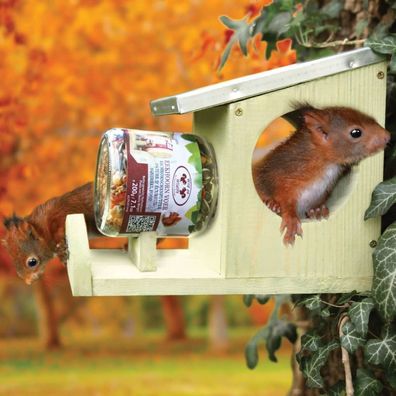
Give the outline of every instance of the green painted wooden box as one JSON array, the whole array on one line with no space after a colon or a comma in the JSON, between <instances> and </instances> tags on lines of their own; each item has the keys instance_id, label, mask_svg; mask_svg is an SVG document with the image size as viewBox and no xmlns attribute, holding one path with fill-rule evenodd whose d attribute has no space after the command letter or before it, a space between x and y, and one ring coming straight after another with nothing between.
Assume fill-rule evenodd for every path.
<instances>
[{"instance_id":1,"label":"green painted wooden box","mask_svg":"<svg viewBox=\"0 0 396 396\"><path fill-rule=\"evenodd\" d=\"M307 101L316 106L341 105L354 107L376 118L383 125L385 112L386 61L365 48L313 61L294 65L217 84L174 96L152 101L151 106L154 115L194 112L193 132L206 137L215 149L219 171L219 202L216 215L209 229L201 235L191 238L189 250L155 250L155 234L147 233L136 239L130 239L129 253L111 250L89 250L83 215L71 215L67 217L66 230L69 250L68 273L73 294L77 296L124 295L250 294L341 292L369 289L371 285L372 267L370 242L380 235L379 219L363 220L364 211L369 205L372 190L382 180L383 154L378 154L360 163L343 185L338 186L330 206L332 213L327 221L304 223L304 239L298 239L294 247L284 247L279 232L280 218L268 210L259 199L254 187L251 170L252 154L257 140L261 133L272 120L290 111L292 101Z\"/></svg>"}]
</instances>

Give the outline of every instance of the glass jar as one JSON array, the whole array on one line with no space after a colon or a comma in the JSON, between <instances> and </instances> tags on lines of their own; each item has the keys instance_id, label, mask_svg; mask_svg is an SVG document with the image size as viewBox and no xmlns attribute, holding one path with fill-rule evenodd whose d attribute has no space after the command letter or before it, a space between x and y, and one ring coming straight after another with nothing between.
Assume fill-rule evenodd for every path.
<instances>
[{"instance_id":1,"label":"glass jar","mask_svg":"<svg viewBox=\"0 0 396 396\"><path fill-rule=\"evenodd\" d=\"M201 137L191 134L157 132L115 128L108 131L103 135L100 145L97 162L95 185L95 217L98 230L106 236L132 236L147 231L156 231L159 236L185 236L205 229L214 215L217 202L218 178L216 162L212 146Z\"/></svg>"}]
</instances>

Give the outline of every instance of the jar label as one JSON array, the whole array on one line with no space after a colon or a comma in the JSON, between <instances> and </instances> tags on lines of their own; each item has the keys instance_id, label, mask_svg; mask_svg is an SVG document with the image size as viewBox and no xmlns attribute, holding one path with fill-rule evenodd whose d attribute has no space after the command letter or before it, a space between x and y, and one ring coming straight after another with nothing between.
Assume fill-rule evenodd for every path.
<instances>
[{"instance_id":1,"label":"jar label","mask_svg":"<svg viewBox=\"0 0 396 396\"><path fill-rule=\"evenodd\" d=\"M201 206L202 178L202 167L199 147L193 136L179 133L163 133L124 129L124 138L126 142L127 156L127 186L124 215L120 233L136 233L156 230L159 235L188 235Z\"/></svg>"}]
</instances>

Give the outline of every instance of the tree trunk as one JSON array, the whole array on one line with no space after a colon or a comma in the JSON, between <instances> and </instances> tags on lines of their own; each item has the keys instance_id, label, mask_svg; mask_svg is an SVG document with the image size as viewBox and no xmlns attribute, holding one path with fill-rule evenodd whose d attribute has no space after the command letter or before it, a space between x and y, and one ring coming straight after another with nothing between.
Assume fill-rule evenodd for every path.
<instances>
[{"instance_id":1,"label":"tree trunk","mask_svg":"<svg viewBox=\"0 0 396 396\"><path fill-rule=\"evenodd\" d=\"M34 287L34 291L36 298L39 327L40 335L46 349L55 349L61 347L61 343L58 328L58 320L52 298L50 294L50 288L44 276L41 280L37 281Z\"/></svg>"},{"instance_id":2,"label":"tree trunk","mask_svg":"<svg viewBox=\"0 0 396 396\"><path fill-rule=\"evenodd\" d=\"M319 390L306 387L305 379L301 371L300 371L298 363L296 359L296 354L300 352L301 346L301 338L305 333L308 329L307 327L301 328L300 326L298 334L298 338L294 344L291 358L291 362L293 377L292 385L290 390L287 396L319 396ZM306 323L310 321L309 312L305 307L295 306L292 311L293 317L293 321L296 323Z\"/></svg>"},{"instance_id":3,"label":"tree trunk","mask_svg":"<svg viewBox=\"0 0 396 396\"><path fill-rule=\"evenodd\" d=\"M209 313L209 337L211 349L216 352L224 352L228 349L229 345L229 341L227 327L227 321L226 314L224 306L224 296L212 296L211 301Z\"/></svg>"},{"instance_id":4,"label":"tree trunk","mask_svg":"<svg viewBox=\"0 0 396 396\"><path fill-rule=\"evenodd\" d=\"M180 302L180 298L176 296L162 296L161 299L162 306L164 319L167 331L167 339L172 341L181 340L186 338L185 325L184 315L182 306Z\"/></svg>"},{"instance_id":5,"label":"tree trunk","mask_svg":"<svg viewBox=\"0 0 396 396\"><path fill-rule=\"evenodd\" d=\"M356 34L356 27L358 23L365 21L367 25L365 29L363 30L361 38L367 38L380 23L388 24L393 22L395 19L395 11L391 9L390 5L385 3L384 1L376 0L369 0L368 2L365 0L345 0L339 20L339 24L340 28L338 33L340 38L354 38Z\"/></svg>"}]
</instances>

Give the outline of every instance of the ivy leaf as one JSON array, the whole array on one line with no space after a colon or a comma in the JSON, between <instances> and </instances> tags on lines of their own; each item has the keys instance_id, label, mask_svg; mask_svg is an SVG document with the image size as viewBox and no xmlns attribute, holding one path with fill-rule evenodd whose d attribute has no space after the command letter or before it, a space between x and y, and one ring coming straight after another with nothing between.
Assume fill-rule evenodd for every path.
<instances>
[{"instance_id":1,"label":"ivy leaf","mask_svg":"<svg viewBox=\"0 0 396 396\"><path fill-rule=\"evenodd\" d=\"M393 371L389 370L385 370L385 376L391 387L395 390L396 390L396 377L394 373L394 369Z\"/></svg>"},{"instance_id":2,"label":"ivy leaf","mask_svg":"<svg viewBox=\"0 0 396 396\"><path fill-rule=\"evenodd\" d=\"M320 316L325 319L329 317L330 317L330 311L328 307L321 309L320 312Z\"/></svg>"},{"instance_id":3,"label":"ivy leaf","mask_svg":"<svg viewBox=\"0 0 396 396\"><path fill-rule=\"evenodd\" d=\"M346 396L345 386L345 382L343 381L339 381L329 389L325 396Z\"/></svg>"},{"instance_id":4,"label":"ivy leaf","mask_svg":"<svg viewBox=\"0 0 396 396\"><path fill-rule=\"evenodd\" d=\"M223 24L228 28L232 30L237 30L241 27L242 23L245 20L233 20L227 16L223 15L224 16L220 16L220 19Z\"/></svg>"},{"instance_id":5,"label":"ivy leaf","mask_svg":"<svg viewBox=\"0 0 396 396\"><path fill-rule=\"evenodd\" d=\"M252 25L252 30L251 34L253 38L257 33L264 33L265 30L269 20L268 15L267 8L263 8L259 17L256 18Z\"/></svg>"},{"instance_id":6,"label":"ivy leaf","mask_svg":"<svg viewBox=\"0 0 396 396\"><path fill-rule=\"evenodd\" d=\"M392 24L389 22L380 22L374 27L372 33L370 37L370 39L373 38L377 41L381 40L388 35L390 26ZM367 47L367 40L365 44Z\"/></svg>"},{"instance_id":7,"label":"ivy leaf","mask_svg":"<svg viewBox=\"0 0 396 396\"><path fill-rule=\"evenodd\" d=\"M396 314L396 222L388 227L379 239L378 244L373 254L374 274L372 289L372 296L381 314L386 321L392 320Z\"/></svg>"},{"instance_id":8,"label":"ivy leaf","mask_svg":"<svg viewBox=\"0 0 396 396\"><path fill-rule=\"evenodd\" d=\"M245 295L243 296L243 300L244 304L248 307L250 307L253 302L254 299L256 299L259 304L263 305L267 303L271 297L271 295L263 295L259 294L255 295L251 294L252 295Z\"/></svg>"},{"instance_id":9,"label":"ivy leaf","mask_svg":"<svg viewBox=\"0 0 396 396\"><path fill-rule=\"evenodd\" d=\"M276 351L280 348L281 344L281 336L272 334L267 338L266 343L266 347L269 357L269 359L273 362L277 362L277 358L275 354Z\"/></svg>"},{"instance_id":10,"label":"ivy leaf","mask_svg":"<svg viewBox=\"0 0 396 396\"><path fill-rule=\"evenodd\" d=\"M248 295L244 295L243 297L243 301L245 305L245 306L250 307L254 299L254 295L250 294Z\"/></svg>"},{"instance_id":11,"label":"ivy leaf","mask_svg":"<svg viewBox=\"0 0 396 396\"><path fill-rule=\"evenodd\" d=\"M368 46L374 51L381 54L392 54L396 52L396 34L392 34L386 36L382 38L375 37L371 37L367 39L366 44Z\"/></svg>"},{"instance_id":12,"label":"ivy leaf","mask_svg":"<svg viewBox=\"0 0 396 396\"><path fill-rule=\"evenodd\" d=\"M305 22L307 18L308 20L308 15L304 13L303 9L302 11L299 12L294 16L289 25L290 28L295 29L302 27L304 21Z\"/></svg>"},{"instance_id":13,"label":"ivy leaf","mask_svg":"<svg viewBox=\"0 0 396 396\"><path fill-rule=\"evenodd\" d=\"M361 396L374 396L379 395L383 387L380 381L375 378L368 370L362 369L357 369L357 373L356 378L354 385L355 394Z\"/></svg>"},{"instance_id":14,"label":"ivy leaf","mask_svg":"<svg viewBox=\"0 0 396 396\"><path fill-rule=\"evenodd\" d=\"M322 388L324 384L323 380L321 376L320 371L326 362L329 354L335 348L339 347L339 343L335 340L334 340L319 349L309 357L305 357L301 359L301 367L304 376L307 380L308 387L315 388Z\"/></svg>"},{"instance_id":15,"label":"ivy leaf","mask_svg":"<svg viewBox=\"0 0 396 396\"><path fill-rule=\"evenodd\" d=\"M288 23L292 20L292 16L290 12L280 12L274 16L272 20L269 24L268 29L269 32L277 34L278 36L284 33L288 30Z\"/></svg>"},{"instance_id":16,"label":"ivy leaf","mask_svg":"<svg viewBox=\"0 0 396 396\"><path fill-rule=\"evenodd\" d=\"M220 17L221 22L227 27L232 30L234 30L234 34L232 38L229 43L230 45L231 40L238 41L243 54L246 56L248 52L247 49L247 40L251 37L250 33L251 27L246 21L246 19L238 20L233 20L228 17L224 15Z\"/></svg>"},{"instance_id":17,"label":"ivy leaf","mask_svg":"<svg viewBox=\"0 0 396 396\"><path fill-rule=\"evenodd\" d=\"M372 298L366 298L359 302L354 302L351 306L348 311L348 315L351 321L360 335L364 337L366 336L368 327L368 322L371 311L374 307L374 302Z\"/></svg>"},{"instance_id":18,"label":"ivy leaf","mask_svg":"<svg viewBox=\"0 0 396 396\"><path fill-rule=\"evenodd\" d=\"M390 72L392 73L396 73L396 54L395 52L392 56L389 67L390 67Z\"/></svg>"},{"instance_id":19,"label":"ivy leaf","mask_svg":"<svg viewBox=\"0 0 396 396\"><path fill-rule=\"evenodd\" d=\"M251 369L257 366L258 360L258 344L265 341L267 351L268 351L270 360L276 362L277 360L275 353L279 348L281 344L281 338L286 337L290 342L294 343L297 338L297 333L296 326L292 323L278 319L279 310L281 306L289 296L287 295L279 295L275 297L275 306L268 324L257 332L248 343L245 349L245 354L247 365ZM244 297L245 304L251 304L254 298L256 298L262 302L267 301L271 297L264 295L248 295Z\"/></svg>"},{"instance_id":20,"label":"ivy leaf","mask_svg":"<svg viewBox=\"0 0 396 396\"><path fill-rule=\"evenodd\" d=\"M265 295L257 294L259 295L254 295L254 296L259 304L263 305L267 303L270 300L271 296L272 295Z\"/></svg>"},{"instance_id":21,"label":"ivy leaf","mask_svg":"<svg viewBox=\"0 0 396 396\"><path fill-rule=\"evenodd\" d=\"M372 194L371 202L369 207L366 211L364 217L365 221L366 220L373 217L380 216L386 213L392 205L396 203L396 176L392 178L377 185ZM392 59L396 57L393 55Z\"/></svg>"},{"instance_id":22,"label":"ivy leaf","mask_svg":"<svg viewBox=\"0 0 396 396\"><path fill-rule=\"evenodd\" d=\"M366 345L364 350L367 361L372 364L376 365L380 365L391 372L396 370L396 333L395 328L390 326L384 328L381 339L373 339L368 341Z\"/></svg>"},{"instance_id":23,"label":"ivy leaf","mask_svg":"<svg viewBox=\"0 0 396 396\"><path fill-rule=\"evenodd\" d=\"M365 341L365 338L360 335L351 321L347 321L342 328L342 331L344 335L340 337L341 344L343 348L344 348L351 354L352 354L356 351L358 347L364 345Z\"/></svg>"},{"instance_id":24,"label":"ivy leaf","mask_svg":"<svg viewBox=\"0 0 396 396\"><path fill-rule=\"evenodd\" d=\"M218 68L219 72L224 66L228 59L231 52L231 50L236 40L235 34L234 34L229 41L221 56L220 61L220 63Z\"/></svg>"},{"instance_id":25,"label":"ivy leaf","mask_svg":"<svg viewBox=\"0 0 396 396\"><path fill-rule=\"evenodd\" d=\"M309 295L311 296L305 298L298 302L298 305L303 305L308 309L312 311L320 310L321 309L323 304L320 298L320 295L316 294L314 295Z\"/></svg>"},{"instance_id":26,"label":"ivy leaf","mask_svg":"<svg viewBox=\"0 0 396 396\"><path fill-rule=\"evenodd\" d=\"M347 303L351 300L351 298L357 295L358 293L355 289L354 291L347 293L342 294L336 302L337 305L343 305Z\"/></svg>"},{"instance_id":27,"label":"ivy leaf","mask_svg":"<svg viewBox=\"0 0 396 396\"><path fill-rule=\"evenodd\" d=\"M306 350L312 352L316 352L322 345L322 341L320 336L315 333L311 331L306 332L301 338L301 348L302 350Z\"/></svg>"},{"instance_id":28,"label":"ivy leaf","mask_svg":"<svg viewBox=\"0 0 396 396\"><path fill-rule=\"evenodd\" d=\"M338 18L340 13L343 8L343 2L339 1L333 1L335 0L328 2L326 5L321 8L321 13L322 13L326 15L330 18Z\"/></svg>"},{"instance_id":29,"label":"ivy leaf","mask_svg":"<svg viewBox=\"0 0 396 396\"><path fill-rule=\"evenodd\" d=\"M274 319L268 326L268 332L266 340L266 348L268 352L270 361L277 362L277 357L276 359L275 352L280 348L282 337L286 338L292 343L296 342L297 337L297 333L296 326L292 323L284 320L278 319Z\"/></svg>"},{"instance_id":30,"label":"ivy leaf","mask_svg":"<svg viewBox=\"0 0 396 396\"><path fill-rule=\"evenodd\" d=\"M247 343L245 350L245 356L248 368L253 369L257 366L259 358L258 353L258 347L257 342L253 339Z\"/></svg>"},{"instance_id":31,"label":"ivy leaf","mask_svg":"<svg viewBox=\"0 0 396 396\"><path fill-rule=\"evenodd\" d=\"M259 359L258 348L258 344L264 340L265 340L268 334L268 327L265 327L260 330L257 334L253 336L246 346L245 349L245 355L246 363L249 369L253 369L257 366Z\"/></svg>"}]
</instances>

